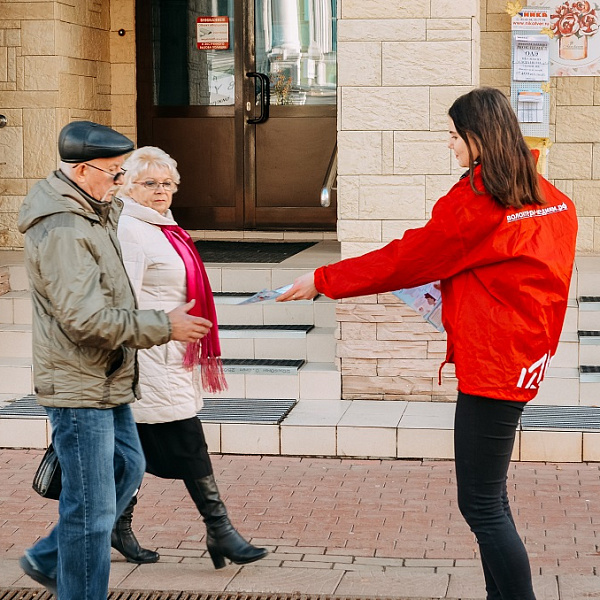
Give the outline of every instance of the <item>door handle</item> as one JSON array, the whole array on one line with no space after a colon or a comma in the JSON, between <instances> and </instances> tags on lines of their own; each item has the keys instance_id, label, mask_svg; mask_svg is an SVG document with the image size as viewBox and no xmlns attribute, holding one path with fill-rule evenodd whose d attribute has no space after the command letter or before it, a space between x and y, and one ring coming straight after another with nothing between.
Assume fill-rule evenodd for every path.
<instances>
[{"instance_id":1,"label":"door handle","mask_svg":"<svg viewBox=\"0 0 600 600\"><path fill-rule=\"evenodd\" d=\"M247 72L245 76L254 78L260 82L260 88L261 108L259 118L251 118L247 119L247 123L252 124L258 124L266 122L269 118L270 96L270 82L269 77L265 74L257 72Z\"/></svg>"}]
</instances>

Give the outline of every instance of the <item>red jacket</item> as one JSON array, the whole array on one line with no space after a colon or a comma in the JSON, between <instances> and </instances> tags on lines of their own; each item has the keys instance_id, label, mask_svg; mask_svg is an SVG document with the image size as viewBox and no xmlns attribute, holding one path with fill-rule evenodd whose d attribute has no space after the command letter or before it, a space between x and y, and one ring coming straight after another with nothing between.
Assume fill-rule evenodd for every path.
<instances>
[{"instance_id":1,"label":"red jacket","mask_svg":"<svg viewBox=\"0 0 600 600\"><path fill-rule=\"evenodd\" d=\"M404 236L375 251L320 268L315 272L315 285L319 291L332 298L359 296L413 287L438 280L442 283L442 318L447 334L447 362L455 362L459 390L465 393L493 398L526 402L535 397L551 358L556 351L565 315L575 250L577 219L574 206L570 199L540 176L540 181L546 205L520 209L504 208L487 194L476 195L471 188L468 176L464 177L435 204L431 219L424 227L407 231ZM475 169L476 189L484 189L479 167Z\"/></svg>"}]
</instances>

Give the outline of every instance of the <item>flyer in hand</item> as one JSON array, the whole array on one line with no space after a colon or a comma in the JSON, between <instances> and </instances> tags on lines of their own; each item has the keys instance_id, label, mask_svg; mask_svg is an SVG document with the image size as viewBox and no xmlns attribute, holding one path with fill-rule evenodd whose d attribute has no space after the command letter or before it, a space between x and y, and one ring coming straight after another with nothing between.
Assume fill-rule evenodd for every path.
<instances>
[{"instance_id":1,"label":"flyer in hand","mask_svg":"<svg viewBox=\"0 0 600 600\"><path fill-rule=\"evenodd\" d=\"M443 332L444 328L441 318L442 308L442 301L439 281L417 287L397 290L391 293L416 311L428 322L435 327L438 331Z\"/></svg>"},{"instance_id":2,"label":"flyer in hand","mask_svg":"<svg viewBox=\"0 0 600 600\"><path fill-rule=\"evenodd\" d=\"M274 290L269 290L265 289L242 301L237 304L241 304L249 304L258 302L262 302L275 299L287 291L291 288L293 284L288 284L288 285L278 288Z\"/></svg>"}]
</instances>

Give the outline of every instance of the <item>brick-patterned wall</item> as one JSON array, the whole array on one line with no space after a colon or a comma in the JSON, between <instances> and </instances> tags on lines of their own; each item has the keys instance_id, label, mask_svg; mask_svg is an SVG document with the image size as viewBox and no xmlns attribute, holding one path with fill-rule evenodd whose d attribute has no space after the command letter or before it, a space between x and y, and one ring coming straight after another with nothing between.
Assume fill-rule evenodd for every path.
<instances>
[{"instance_id":1,"label":"brick-patterned wall","mask_svg":"<svg viewBox=\"0 0 600 600\"><path fill-rule=\"evenodd\" d=\"M133 1L97 0L80 1L16 2L0 0L0 105L2 113L8 117L8 125L0 131L0 248L22 248L22 238L16 227L18 210L27 191L34 183L56 168L59 160L56 147L58 133L65 124L74 119L87 119L118 127L125 133L132 135L135 130L135 58ZM126 35L121 39L115 31L120 28L126 29Z\"/></svg>"},{"instance_id":2,"label":"brick-patterned wall","mask_svg":"<svg viewBox=\"0 0 600 600\"><path fill-rule=\"evenodd\" d=\"M425 224L434 202L456 181L458 172L447 146L447 110L454 98L479 84L479 40L478 1L435 0L413 3L391 3L384 0L342 0L338 30L339 87L340 94L338 128L339 164L338 168L339 212L338 233L344 257L360 254L402 235L405 230ZM339 304L340 338L338 349L343 379L342 392L344 398L435 400L454 400L456 385L451 365L445 369L443 386L437 385L438 368L444 357L444 337L390 294L346 300Z\"/></svg>"}]
</instances>

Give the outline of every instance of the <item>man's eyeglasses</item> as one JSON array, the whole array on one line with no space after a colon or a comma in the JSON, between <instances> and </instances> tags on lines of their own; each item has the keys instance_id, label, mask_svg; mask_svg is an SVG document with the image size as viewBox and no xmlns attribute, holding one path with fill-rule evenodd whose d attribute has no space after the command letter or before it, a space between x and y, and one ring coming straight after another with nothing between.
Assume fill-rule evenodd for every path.
<instances>
[{"instance_id":1,"label":"man's eyeglasses","mask_svg":"<svg viewBox=\"0 0 600 600\"><path fill-rule=\"evenodd\" d=\"M89 163L82 163L87 166L100 171L104 172L112 177L115 184L121 184L123 181L123 177L126 171L122 170L118 171L120 172L115 173L101 168Z\"/></svg>"},{"instance_id":2,"label":"man's eyeglasses","mask_svg":"<svg viewBox=\"0 0 600 600\"><path fill-rule=\"evenodd\" d=\"M155 180L147 180L142 182L133 182L137 185L140 185L147 189L154 191L158 189L160 185L167 192L176 192L178 188L177 184L175 182L168 180L163 182L159 182Z\"/></svg>"}]
</instances>

